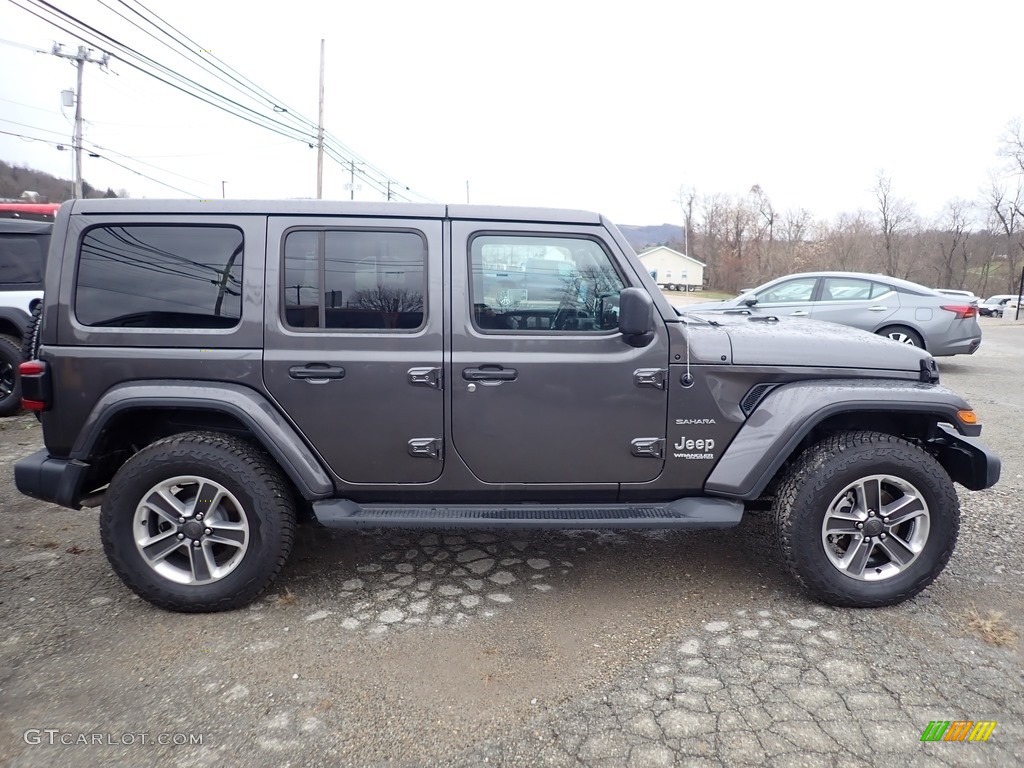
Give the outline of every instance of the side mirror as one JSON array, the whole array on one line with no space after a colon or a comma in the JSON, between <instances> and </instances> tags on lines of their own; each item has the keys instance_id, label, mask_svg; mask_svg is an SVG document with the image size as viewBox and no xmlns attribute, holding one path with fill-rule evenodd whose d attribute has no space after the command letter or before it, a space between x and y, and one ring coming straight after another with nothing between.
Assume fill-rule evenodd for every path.
<instances>
[{"instance_id":1,"label":"side mirror","mask_svg":"<svg viewBox=\"0 0 1024 768\"><path fill-rule=\"evenodd\" d=\"M639 288L626 288L619 293L619 309L618 328L628 343L635 345L639 342L644 345L652 339L646 338L654 331L654 305L653 300L647 292Z\"/></svg>"},{"instance_id":2,"label":"side mirror","mask_svg":"<svg viewBox=\"0 0 1024 768\"><path fill-rule=\"evenodd\" d=\"M758 303L758 298L755 296L750 296L743 299L742 303L748 307L752 307Z\"/></svg>"}]
</instances>

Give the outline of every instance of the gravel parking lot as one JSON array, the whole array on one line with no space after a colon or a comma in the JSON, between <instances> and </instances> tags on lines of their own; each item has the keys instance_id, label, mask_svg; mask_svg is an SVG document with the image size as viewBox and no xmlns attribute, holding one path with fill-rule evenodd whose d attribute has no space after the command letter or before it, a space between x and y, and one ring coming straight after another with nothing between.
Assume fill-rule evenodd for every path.
<instances>
[{"instance_id":1,"label":"gravel parking lot","mask_svg":"<svg viewBox=\"0 0 1024 768\"><path fill-rule=\"evenodd\" d=\"M249 609L226 614L189 616L162 612L135 598L112 574L100 547L95 511L72 512L19 496L7 471L0 483L0 761L9 766L466 766L473 765L713 766L1024 765L1024 668L1017 634L1024 630L1024 529L1020 514L1024 477L1024 324L984 319L984 344L975 356L939 360L943 382L969 398L985 424L983 437L1003 458L1002 482L986 492L961 492L963 520L958 551L939 581L914 601L891 609L854 611L829 608L807 601L769 553L770 528L763 517L750 517L736 530L707 533L620 533L477 534L369 532L355 535L303 530L288 566L270 592ZM931 720L995 720L998 724L987 743L926 743L919 736ZM0 461L11 462L42 445L36 420L28 415L0 421Z\"/></svg>"}]
</instances>

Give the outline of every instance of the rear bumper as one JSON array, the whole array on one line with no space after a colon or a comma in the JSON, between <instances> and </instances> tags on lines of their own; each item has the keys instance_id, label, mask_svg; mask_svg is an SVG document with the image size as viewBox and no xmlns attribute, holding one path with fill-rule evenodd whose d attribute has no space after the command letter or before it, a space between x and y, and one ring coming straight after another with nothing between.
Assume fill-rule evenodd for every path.
<instances>
[{"instance_id":1,"label":"rear bumper","mask_svg":"<svg viewBox=\"0 0 1024 768\"><path fill-rule=\"evenodd\" d=\"M981 334L976 336L935 345L935 348L929 347L928 351L935 357L950 356L961 354L974 354L980 346L982 341Z\"/></svg>"},{"instance_id":2,"label":"rear bumper","mask_svg":"<svg viewBox=\"0 0 1024 768\"><path fill-rule=\"evenodd\" d=\"M79 509L82 491L89 468L88 464L76 460L53 458L43 449L15 463L14 467L15 483L18 491L25 495L74 509Z\"/></svg>"},{"instance_id":3,"label":"rear bumper","mask_svg":"<svg viewBox=\"0 0 1024 768\"><path fill-rule=\"evenodd\" d=\"M1001 472L1001 460L978 439L960 434L953 428L943 424L939 424L942 435L931 443L937 450L937 458L953 480L970 490L982 490L993 486L998 482Z\"/></svg>"}]
</instances>

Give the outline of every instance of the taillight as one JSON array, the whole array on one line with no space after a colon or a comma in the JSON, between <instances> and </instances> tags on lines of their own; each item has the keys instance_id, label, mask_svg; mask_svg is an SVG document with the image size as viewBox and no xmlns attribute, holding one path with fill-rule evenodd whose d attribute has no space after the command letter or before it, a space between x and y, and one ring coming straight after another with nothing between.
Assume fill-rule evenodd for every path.
<instances>
[{"instance_id":1,"label":"taillight","mask_svg":"<svg viewBox=\"0 0 1024 768\"><path fill-rule=\"evenodd\" d=\"M977 308L972 305L942 305L941 309L953 312L956 314L956 319L963 319L977 316Z\"/></svg>"},{"instance_id":2,"label":"taillight","mask_svg":"<svg viewBox=\"0 0 1024 768\"><path fill-rule=\"evenodd\" d=\"M30 411L41 412L47 410L50 397L50 390L47 364L43 361L37 360L22 362L19 366L19 371L22 387L22 407Z\"/></svg>"}]
</instances>

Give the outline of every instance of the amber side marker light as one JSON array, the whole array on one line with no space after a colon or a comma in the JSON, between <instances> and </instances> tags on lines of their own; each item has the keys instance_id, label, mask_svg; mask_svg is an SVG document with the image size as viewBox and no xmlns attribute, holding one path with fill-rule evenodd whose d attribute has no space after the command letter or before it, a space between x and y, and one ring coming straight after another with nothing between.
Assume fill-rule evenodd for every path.
<instances>
[{"instance_id":1,"label":"amber side marker light","mask_svg":"<svg viewBox=\"0 0 1024 768\"><path fill-rule=\"evenodd\" d=\"M974 425L978 423L977 416L973 410L959 410L957 413L958 418L965 424Z\"/></svg>"}]
</instances>

